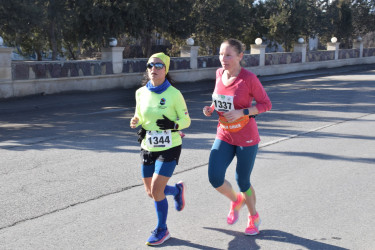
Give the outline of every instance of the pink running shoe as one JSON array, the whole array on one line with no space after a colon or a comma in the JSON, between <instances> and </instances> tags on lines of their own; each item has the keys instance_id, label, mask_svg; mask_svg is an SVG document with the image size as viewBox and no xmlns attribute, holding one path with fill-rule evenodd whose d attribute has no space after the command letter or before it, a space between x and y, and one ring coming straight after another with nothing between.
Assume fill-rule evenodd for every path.
<instances>
[{"instance_id":1,"label":"pink running shoe","mask_svg":"<svg viewBox=\"0 0 375 250\"><path fill-rule=\"evenodd\" d=\"M240 193L238 193L237 196L237 201L235 202L231 202L231 205L229 213L227 217L227 223L231 225L237 222L237 221L239 217L239 210L244 206L245 202L244 202L245 200L242 194Z\"/></svg>"},{"instance_id":2,"label":"pink running shoe","mask_svg":"<svg viewBox=\"0 0 375 250\"><path fill-rule=\"evenodd\" d=\"M245 234L248 235L255 235L259 234L259 228L261 221L259 217L258 211L257 214L253 216L249 215L248 220L248 225L246 229L245 230Z\"/></svg>"}]
</instances>

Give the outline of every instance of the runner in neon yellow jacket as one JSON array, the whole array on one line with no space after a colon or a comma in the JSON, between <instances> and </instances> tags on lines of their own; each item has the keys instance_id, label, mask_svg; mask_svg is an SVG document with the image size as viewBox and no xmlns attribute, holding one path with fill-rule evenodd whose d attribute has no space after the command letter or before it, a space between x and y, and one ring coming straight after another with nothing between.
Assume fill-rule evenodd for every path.
<instances>
[{"instance_id":1,"label":"runner in neon yellow jacket","mask_svg":"<svg viewBox=\"0 0 375 250\"><path fill-rule=\"evenodd\" d=\"M163 53L158 53L151 56L147 64L147 75L150 80L144 87L139 88L136 92L136 110L134 116L130 122L130 128L136 128L141 124L142 128L138 134L141 145L141 159L142 179L147 193L154 201L158 221L156 227L146 242L147 245L160 245L170 237L166 222L168 213L168 202L165 195L173 195L175 202L175 207L177 211L182 211L185 205L184 193L185 189L185 184L181 181L172 186L167 184L174 171L180 157L182 140L178 131L188 127L191 122L185 101L180 91L170 85L168 71L169 70L170 58Z\"/></svg>"},{"instance_id":2,"label":"runner in neon yellow jacket","mask_svg":"<svg viewBox=\"0 0 375 250\"><path fill-rule=\"evenodd\" d=\"M145 85L136 91L136 115L139 119L137 126L141 124L143 128L148 131L160 131L160 129L157 125L156 121L159 119L163 119L163 115L178 125L178 130L181 130L190 126L191 121L188 112L184 98L179 90L172 86L169 86L165 91L160 94L150 91ZM149 147L146 142L146 138L142 140L141 147L146 150L155 152L165 150L182 144L181 136L177 132L172 132L172 145L166 148L160 147Z\"/></svg>"}]
</instances>

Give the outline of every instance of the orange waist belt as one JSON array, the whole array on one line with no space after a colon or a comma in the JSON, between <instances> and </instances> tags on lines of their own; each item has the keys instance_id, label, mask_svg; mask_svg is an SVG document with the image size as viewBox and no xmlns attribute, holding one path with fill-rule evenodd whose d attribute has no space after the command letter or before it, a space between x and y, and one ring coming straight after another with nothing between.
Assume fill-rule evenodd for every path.
<instances>
[{"instance_id":1,"label":"orange waist belt","mask_svg":"<svg viewBox=\"0 0 375 250\"><path fill-rule=\"evenodd\" d=\"M233 122L229 122L224 118L226 117L219 117L219 123L221 128L230 132L237 132L243 128L249 121L249 116L242 116L242 117L238 119Z\"/></svg>"}]
</instances>

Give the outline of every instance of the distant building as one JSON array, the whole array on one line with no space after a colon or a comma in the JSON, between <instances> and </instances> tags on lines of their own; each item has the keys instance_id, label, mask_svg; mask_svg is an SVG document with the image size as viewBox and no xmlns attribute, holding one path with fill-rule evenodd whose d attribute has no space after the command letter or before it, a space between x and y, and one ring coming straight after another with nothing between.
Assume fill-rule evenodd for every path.
<instances>
[{"instance_id":1,"label":"distant building","mask_svg":"<svg viewBox=\"0 0 375 250\"><path fill-rule=\"evenodd\" d=\"M315 38L311 37L309 37L308 42L309 43L308 46L310 47L308 47L310 51L313 51L318 49L319 42L319 38L316 36Z\"/></svg>"}]
</instances>

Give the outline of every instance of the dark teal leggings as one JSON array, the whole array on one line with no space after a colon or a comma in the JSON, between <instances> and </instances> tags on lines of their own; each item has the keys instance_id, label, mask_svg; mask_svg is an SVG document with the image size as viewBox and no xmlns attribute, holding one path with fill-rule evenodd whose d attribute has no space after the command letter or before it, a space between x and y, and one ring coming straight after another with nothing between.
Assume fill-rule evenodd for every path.
<instances>
[{"instance_id":1,"label":"dark teal leggings","mask_svg":"<svg viewBox=\"0 0 375 250\"><path fill-rule=\"evenodd\" d=\"M258 149L258 144L252 146L244 147L232 145L219 139L215 139L214 143L211 150L208 167L208 172L209 180L211 184L214 188L217 188L224 184L226 170L232 161L235 155L237 157L236 176L236 180L238 185L241 192L245 192L251 187L250 181L250 177L254 164L256 156Z\"/></svg>"}]
</instances>

